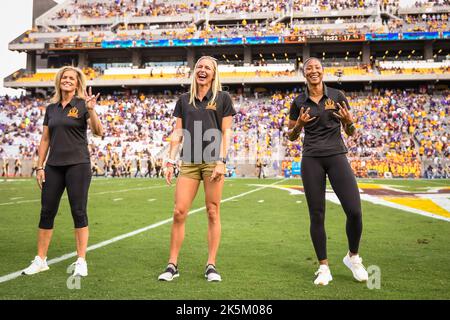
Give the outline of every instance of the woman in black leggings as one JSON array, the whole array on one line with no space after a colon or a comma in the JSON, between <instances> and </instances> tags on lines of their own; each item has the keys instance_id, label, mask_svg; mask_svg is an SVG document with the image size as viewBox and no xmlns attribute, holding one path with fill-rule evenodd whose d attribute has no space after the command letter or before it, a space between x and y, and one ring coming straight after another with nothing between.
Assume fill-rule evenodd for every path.
<instances>
[{"instance_id":1,"label":"woman in black leggings","mask_svg":"<svg viewBox=\"0 0 450 320\"><path fill-rule=\"evenodd\" d=\"M91 168L87 137L87 130L89 126L93 134L103 136L103 128L94 109L98 95L92 95L92 91L86 93L86 77L80 69L67 66L60 69L55 77L55 94L46 110L43 125L43 130L38 153L38 164L36 176L38 184L41 190L41 209L38 233L37 255L29 267L23 270L23 274L30 275L50 269L46 260L49 245L53 234L54 220L58 210L61 197L66 188L74 223L77 254L78 258L74 265L74 276L87 276L87 264L85 260L89 234L87 212L88 191L91 179Z\"/></svg>"},{"instance_id":2,"label":"woman in black leggings","mask_svg":"<svg viewBox=\"0 0 450 320\"><path fill-rule=\"evenodd\" d=\"M290 111L289 131L288 136L291 141L297 140L303 127L305 130L304 136L301 173L310 216L310 232L315 251L320 264L319 269L316 273L317 277L314 282L317 285L327 285L332 278L328 264L326 248L326 234L324 226L325 216L325 201L326 179L327 174L334 191L341 203L347 217L346 230L348 240L349 250L342 262L351 270L355 279L359 281L368 281L368 274L358 254L360 240L362 232L362 216L359 192L355 177L346 156L347 150L341 136L341 124L348 136L356 133L352 115L349 110L349 104L343 92L326 86L323 82L323 68L319 59L315 58L309 58L304 62L303 73L307 82L307 89L293 101Z\"/></svg>"}]
</instances>

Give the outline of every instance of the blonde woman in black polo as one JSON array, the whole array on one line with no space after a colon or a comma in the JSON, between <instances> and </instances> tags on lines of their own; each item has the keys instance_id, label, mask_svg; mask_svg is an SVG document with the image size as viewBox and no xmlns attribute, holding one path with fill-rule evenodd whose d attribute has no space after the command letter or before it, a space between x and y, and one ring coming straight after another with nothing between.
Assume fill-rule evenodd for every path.
<instances>
[{"instance_id":1,"label":"blonde woman in black polo","mask_svg":"<svg viewBox=\"0 0 450 320\"><path fill-rule=\"evenodd\" d=\"M232 116L236 113L231 98L227 92L221 91L221 86L216 59L204 55L197 61L191 79L190 92L181 95L176 104L174 112L176 123L171 139L169 154L169 158L166 163L165 178L169 185L173 177L179 145L183 143L181 158L182 162L179 176L176 183L174 215L171 236L169 262L165 271L159 276L158 280L169 281L179 276L178 267L178 257L185 234L185 223L189 210L198 190L201 181L203 181L208 222L208 257L206 262L205 277L208 281L221 281L221 277L216 268L216 257L221 237L220 206L226 168L226 152L228 144L228 137L232 122Z\"/></svg>"},{"instance_id":2,"label":"blonde woman in black polo","mask_svg":"<svg viewBox=\"0 0 450 320\"><path fill-rule=\"evenodd\" d=\"M349 110L349 104L343 92L326 86L323 82L323 68L319 59L315 58L308 58L303 65L303 72L307 82L307 89L293 101L290 111L289 130L289 140L293 141L297 140L303 128L305 132L302 155L301 175L310 215L310 232L312 240L320 266L316 273L317 277L314 282L317 285L327 285L332 279L331 272L328 263L326 247L326 236L324 224L325 218L325 201L326 177L328 176L333 189L339 199L347 217L346 228L349 250L342 262L351 270L355 279L359 281L368 281L368 274L358 254L360 240L362 232L362 217L360 196L356 180L346 156L347 150L341 135L341 125L348 136L354 135L355 131L353 116Z\"/></svg>"},{"instance_id":3,"label":"blonde woman in black polo","mask_svg":"<svg viewBox=\"0 0 450 320\"><path fill-rule=\"evenodd\" d=\"M38 152L37 182L41 191L41 212L38 232L37 255L29 267L23 270L23 274L30 275L49 269L47 262L47 253L53 232L54 220L58 210L61 197L66 188L68 196L75 229L76 247L78 258L75 263L74 276L87 276L86 252L88 243L89 232L88 228L87 207L88 191L91 179L91 167L88 149L87 128L89 127L94 135L103 136L103 128L94 109L99 94L93 96L91 88L87 94L85 76L80 69L68 66L60 69L55 78L55 93L46 110L43 126L43 131Z\"/></svg>"}]
</instances>

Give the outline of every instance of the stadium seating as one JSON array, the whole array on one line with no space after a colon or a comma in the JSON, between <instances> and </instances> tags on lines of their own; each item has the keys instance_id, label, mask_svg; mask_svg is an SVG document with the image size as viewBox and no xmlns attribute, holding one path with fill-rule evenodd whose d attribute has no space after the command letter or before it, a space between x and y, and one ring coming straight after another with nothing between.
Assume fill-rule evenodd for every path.
<instances>
[{"instance_id":1,"label":"stadium seating","mask_svg":"<svg viewBox=\"0 0 450 320\"><path fill-rule=\"evenodd\" d=\"M450 60L446 60L442 62L426 61L422 61L409 60L405 61L380 61L379 64L380 74L395 74L399 73L408 74L425 74L430 73L441 74L445 74L450 72Z\"/></svg>"},{"instance_id":2,"label":"stadium seating","mask_svg":"<svg viewBox=\"0 0 450 320\"><path fill-rule=\"evenodd\" d=\"M387 170L395 177L416 177L423 176L425 171L424 165L434 161L436 157L442 159L450 159L450 135L445 128L449 122L450 95L432 95L407 92L384 91L365 95L356 95L349 93L350 104L358 121L358 136L346 140L353 168L358 175L364 177L382 177ZM90 137L90 148L93 162L116 153L120 159L134 159L150 155L163 157L175 121L171 116L175 103L176 96L148 95L141 95L126 97L108 95L103 97L96 109L106 130L104 139ZM238 112L234 119L232 142L230 146L230 157L234 162L250 163L258 157L264 159L269 163L278 163L284 160L300 160L302 148L301 141L291 142L286 138L288 115L290 104L296 93L285 94L276 93L270 96L265 95L254 97L238 95L233 98ZM31 159L36 152L42 130L42 124L46 101L34 98L7 99L3 96L0 100L0 138L3 148L0 152L0 157Z\"/></svg>"}]
</instances>

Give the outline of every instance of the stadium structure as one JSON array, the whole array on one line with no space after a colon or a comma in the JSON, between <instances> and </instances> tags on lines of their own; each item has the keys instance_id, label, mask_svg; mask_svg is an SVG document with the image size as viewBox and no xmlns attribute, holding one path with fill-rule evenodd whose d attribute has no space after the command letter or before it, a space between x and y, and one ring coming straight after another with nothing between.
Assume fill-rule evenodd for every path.
<instances>
[{"instance_id":1,"label":"stadium structure","mask_svg":"<svg viewBox=\"0 0 450 320\"><path fill-rule=\"evenodd\" d=\"M104 104L99 113L104 115L108 101L114 101L118 107L130 108L128 99L133 96L147 104L161 96L170 97L168 110L173 107L177 93L186 91L189 85L189 76L197 59L205 54L218 59L221 78L226 89L232 93L238 110L244 110L242 117L253 115L255 120L241 120L234 142L236 166L229 170L240 176L252 175L258 157L264 158L267 165L267 175L293 175L302 149L291 150L292 146L283 136L289 101L303 87L305 80L301 72L302 62L310 56L321 58L326 69L324 80L332 86L345 90L359 113L361 133L358 138L365 143L350 143L350 155L355 158L354 169L364 176L424 177L426 173L438 177L445 177L448 172L450 146L447 140L449 136L450 31L448 27L450 7L449 1L419 1L411 8L393 0L373 1L300 1L256 0L251 2L228 0L219 1L69 0L58 4L51 0L34 0L33 27L9 43L9 49L27 53L26 68L18 70L4 79L5 87L25 89L28 95L47 97L52 93L56 71L64 65L73 65L83 69L88 78L88 85L102 94ZM170 125L166 129L153 132L151 152L155 158L164 157ZM120 135L114 137L92 138L99 154L106 155L99 149L121 145L114 142ZM394 158L404 166L412 167L417 159L417 171L408 171L404 168L392 170L383 158ZM4 146L5 154L16 154L20 144L25 145L25 138ZM141 141L131 141L132 159L145 152ZM240 133L249 129L256 129L255 141L239 141ZM385 115L384 124L374 125L367 113ZM257 158L244 158L242 149L250 149L255 145ZM371 167L361 161L381 160ZM406 163L404 157L414 158ZM364 101L372 103L364 106Z\"/></svg>"}]
</instances>

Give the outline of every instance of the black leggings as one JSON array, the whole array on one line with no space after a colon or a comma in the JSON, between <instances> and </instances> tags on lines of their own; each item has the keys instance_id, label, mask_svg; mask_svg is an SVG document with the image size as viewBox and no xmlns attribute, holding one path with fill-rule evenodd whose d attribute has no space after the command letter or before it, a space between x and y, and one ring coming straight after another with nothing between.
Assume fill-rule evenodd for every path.
<instances>
[{"instance_id":1,"label":"black leggings","mask_svg":"<svg viewBox=\"0 0 450 320\"><path fill-rule=\"evenodd\" d=\"M53 229L54 220L58 211L60 200L65 188L67 188L67 192L68 196L75 228L82 228L88 226L88 221L86 209L87 207L88 191L91 180L91 168L90 163L65 166L54 166L46 165L45 170L45 182L43 185L41 196L41 212L39 228L44 229Z\"/></svg>"},{"instance_id":2,"label":"black leggings","mask_svg":"<svg viewBox=\"0 0 450 320\"><path fill-rule=\"evenodd\" d=\"M328 175L331 185L340 202L347 217L346 228L349 250L353 253L358 253L359 245L362 232L362 217L360 196L356 180L345 154L323 157L302 157L301 174L310 215L310 233L317 257L319 261L327 259L326 240L326 234L324 225L325 219L325 203L326 175Z\"/></svg>"}]
</instances>

